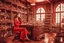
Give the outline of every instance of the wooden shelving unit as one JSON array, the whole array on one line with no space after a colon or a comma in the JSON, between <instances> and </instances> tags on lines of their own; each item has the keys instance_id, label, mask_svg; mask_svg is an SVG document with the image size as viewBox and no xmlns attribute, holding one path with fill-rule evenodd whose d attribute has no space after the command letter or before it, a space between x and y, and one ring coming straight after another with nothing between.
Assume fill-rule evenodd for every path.
<instances>
[{"instance_id":1,"label":"wooden shelving unit","mask_svg":"<svg viewBox=\"0 0 64 43\"><path fill-rule=\"evenodd\" d=\"M30 3L29 2L25 5L27 5L27 10L28 8L27 14L28 12L27 17L28 19L27 20L28 22L32 21L32 11Z\"/></svg>"},{"instance_id":2,"label":"wooden shelving unit","mask_svg":"<svg viewBox=\"0 0 64 43\"><path fill-rule=\"evenodd\" d=\"M16 14L20 13L22 17L21 18L24 20L24 23L27 22L27 18L28 17L27 14L28 14L28 11L29 11L28 8L29 6L27 6L28 4L26 5L26 3L20 0L0 0L0 15L3 14L2 16L0 16L0 18L4 19L5 18L5 20L0 21L0 24L3 25L4 28L4 25L3 24L5 24L6 27L13 26L14 25L13 20ZM6 31L9 29L6 29ZM9 26L8 25L9 24ZM3 17L3 18L2 17ZM5 17L6 17L6 18ZM7 21L6 20L7 20ZM4 35L5 35L5 34Z\"/></svg>"},{"instance_id":3,"label":"wooden shelving unit","mask_svg":"<svg viewBox=\"0 0 64 43\"><path fill-rule=\"evenodd\" d=\"M8 0L4 0L4 2L0 1L0 7L1 5L0 9L10 10L12 13L14 11L18 13L18 12L23 13L25 12L23 12L24 10L27 14L27 8L26 4L18 0L10 0L12 1Z\"/></svg>"},{"instance_id":4,"label":"wooden shelving unit","mask_svg":"<svg viewBox=\"0 0 64 43\"><path fill-rule=\"evenodd\" d=\"M52 15L50 14L46 14L45 18L45 22L43 23L45 23L44 27L46 28L44 28L45 32L50 32L50 29L52 21Z\"/></svg>"}]
</instances>

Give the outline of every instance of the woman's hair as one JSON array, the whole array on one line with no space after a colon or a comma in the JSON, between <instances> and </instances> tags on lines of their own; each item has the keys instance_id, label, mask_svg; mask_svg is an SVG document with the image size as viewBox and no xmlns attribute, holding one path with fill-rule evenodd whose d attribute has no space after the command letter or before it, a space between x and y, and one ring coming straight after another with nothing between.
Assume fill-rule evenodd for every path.
<instances>
[{"instance_id":1,"label":"woman's hair","mask_svg":"<svg viewBox=\"0 0 64 43\"><path fill-rule=\"evenodd\" d=\"M18 15L17 13L14 18L17 18L17 14Z\"/></svg>"},{"instance_id":2,"label":"woman's hair","mask_svg":"<svg viewBox=\"0 0 64 43\"><path fill-rule=\"evenodd\" d=\"M14 18L14 19L17 18L18 18L18 19L21 23L21 18L16 16L19 14L16 14Z\"/></svg>"}]
</instances>

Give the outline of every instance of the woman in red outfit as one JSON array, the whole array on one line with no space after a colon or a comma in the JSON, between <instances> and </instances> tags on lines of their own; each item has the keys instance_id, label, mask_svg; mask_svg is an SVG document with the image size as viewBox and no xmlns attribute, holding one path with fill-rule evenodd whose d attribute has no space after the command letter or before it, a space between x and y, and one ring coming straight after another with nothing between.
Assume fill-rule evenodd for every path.
<instances>
[{"instance_id":1,"label":"woman in red outfit","mask_svg":"<svg viewBox=\"0 0 64 43\"><path fill-rule=\"evenodd\" d=\"M14 31L20 31L21 32L20 35L20 39L24 41L27 39L29 40L27 36L28 33L29 35L29 33L26 28L23 28L19 27L21 24L20 14L16 15L16 17L14 19Z\"/></svg>"}]
</instances>

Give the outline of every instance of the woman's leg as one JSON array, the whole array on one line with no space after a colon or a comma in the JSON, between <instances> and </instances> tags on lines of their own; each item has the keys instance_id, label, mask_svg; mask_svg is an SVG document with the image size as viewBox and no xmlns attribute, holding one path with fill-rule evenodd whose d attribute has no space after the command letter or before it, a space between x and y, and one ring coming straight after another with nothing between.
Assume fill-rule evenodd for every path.
<instances>
[{"instance_id":1,"label":"woman's leg","mask_svg":"<svg viewBox=\"0 0 64 43\"><path fill-rule=\"evenodd\" d=\"M30 38L27 37L27 33L28 35L29 33L26 28L21 28L24 30L22 31L21 32L20 37L21 41L22 39L25 40Z\"/></svg>"},{"instance_id":2,"label":"woman's leg","mask_svg":"<svg viewBox=\"0 0 64 43\"><path fill-rule=\"evenodd\" d=\"M24 41L25 40L26 40L27 33L28 35L29 33L26 28L17 28L16 31L20 31L21 32L20 35L20 39Z\"/></svg>"},{"instance_id":3,"label":"woman's leg","mask_svg":"<svg viewBox=\"0 0 64 43\"><path fill-rule=\"evenodd\" d=\"M25 33L25 31L22 31L20 34L20 39L24 41L25 41L25 36L26 38Z\"/></svg>"}]
</instances>

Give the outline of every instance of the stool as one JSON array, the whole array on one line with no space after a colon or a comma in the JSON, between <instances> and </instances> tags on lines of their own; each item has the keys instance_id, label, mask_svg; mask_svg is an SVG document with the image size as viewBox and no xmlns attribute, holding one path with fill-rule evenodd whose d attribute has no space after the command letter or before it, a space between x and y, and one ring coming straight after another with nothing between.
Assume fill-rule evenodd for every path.
<instances>
[{"instance_id":1,"label":"stool","mask_svg":"<svg viewBox=\"0 0 64 43\"><path fill-rule=\"evenodd\" d=\"M20 36L20 32L18 31L13 31L13 35L14 37L13 41L16 40L18 40Z\"/></svg>"}]
</instances>

